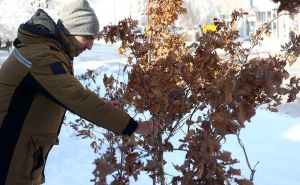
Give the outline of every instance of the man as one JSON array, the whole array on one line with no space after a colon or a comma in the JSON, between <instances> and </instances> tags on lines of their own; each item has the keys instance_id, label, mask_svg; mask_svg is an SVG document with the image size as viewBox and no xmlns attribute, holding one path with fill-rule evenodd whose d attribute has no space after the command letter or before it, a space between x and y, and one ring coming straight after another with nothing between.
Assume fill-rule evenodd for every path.
<instances>
[{"instance_id":1,"label":"man","mask_svg":"<svg viewBox=\"0 0 300 185\"><path fill-rule=\"evenodd\" d=\"M105 102L93 93L85 89L73 75L73 69L72 62L74 57L78 56L87 49L92 49L95 36L99 30L99 24L95 13L86 0L76 0L62 8L57 24L42 10L38 10L29 21L19 27L17 37L14 42L15 48L0 69L0 185L37 185L44 182L44 166L49 152L53 145L58 144L58 136L63 118L65 114L65 110L69 110L78 115L106 129L125 135L130 135L135 131L140 134L150 134L153 130L152 124L134 121L128 114L110 104Z\"/></svg>"},{"instance_id":2,"label":"man","mask_svg":"<svg viewBox=\"0 0 300 185\"><path fill-rule=\"evenodd\" d=\"M8 40L6 42L6 46L5 46L8 52L10 52L10 51L12 47L12 42Z\"/></svg>"}]
</instances>

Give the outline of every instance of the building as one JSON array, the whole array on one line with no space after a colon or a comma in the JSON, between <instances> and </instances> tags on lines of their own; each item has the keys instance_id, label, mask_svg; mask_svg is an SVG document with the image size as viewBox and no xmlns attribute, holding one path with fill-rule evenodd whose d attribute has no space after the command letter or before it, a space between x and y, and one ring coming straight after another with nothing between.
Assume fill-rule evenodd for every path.
<instances>
[{"instance_id":1,"label":"building","mask_svg":"<svg viewBox=\"0 0 300 185\"><path fill-rule=\"evenodd\" d=\"M267 36L278 39L286 39L291 31L293 31L298 34L300 33L300 14L288 14L285 12L281 12L279 15L277 11L278 9L278 4L273 3L271 0L246 0L242 1L228 0L224 0L222 10L221 8L222 13L222 17L228 20L230 19L230 15L233 9L242 9L249 14L237 23L237 28L240 32L241 36L247 39L249 39L254 32L256 30L264 24L269 23L271 34Z\"/></svg>"}]
</instances>

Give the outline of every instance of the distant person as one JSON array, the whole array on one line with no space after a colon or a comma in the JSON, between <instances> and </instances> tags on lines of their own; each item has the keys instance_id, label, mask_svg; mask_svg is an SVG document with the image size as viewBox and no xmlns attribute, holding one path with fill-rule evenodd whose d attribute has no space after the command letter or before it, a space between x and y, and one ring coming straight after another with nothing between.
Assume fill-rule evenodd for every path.
<instances>
[{"instance_id":1,"label":"distant person","mask_svg":"<svg viewBox=\"0 0 300 185\"><path fill-rule=\"evenodd\" d=\"M6 48L9 53L12 47L12 42L8 40L6 42Z\"/></svg>"},{"instance_id":2,"label":"distant person","mask_svg":"<svg viewBox=\"0 0 300 185\"><path fill-rule=\"evenodd\" d=\"M92 49L95 37L99 32L99 23L96 15L87 0L74 0L61 9L57 23L42 9L37 10L30 20L20 26L18 30L18 36L14 41L14 49L0 69L0 185L38 185L44 182L44 166L52 146L58 144L58 137L66 109L90 121L95 124L119 134L130 135L135 131L139 134L148 135L153 133L152 121L141 122L136 121L125 112L104 101L91 91L85 89L73 75L73 59L87 49ZM67 165L65 171L69 170Z\"/></svg>"},{"instance_id":3,"label":"distant person","mask_svg":"<svg viewBox=\"0 0 300 185\"><path fill-rule=\"evenodd\" d=\"M1 39L0 37L0 50L2 48L2 44Z\"/></svg>"}]
</instances>

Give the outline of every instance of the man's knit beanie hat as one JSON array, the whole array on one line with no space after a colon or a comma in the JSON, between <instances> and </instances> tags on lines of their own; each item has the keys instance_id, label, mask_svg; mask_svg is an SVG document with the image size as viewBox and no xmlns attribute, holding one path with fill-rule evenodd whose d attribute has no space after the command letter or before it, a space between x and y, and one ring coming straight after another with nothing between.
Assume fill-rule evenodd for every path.
<instances>
[{"instance_id":1,"label":"man's knit beanie hat","mask_svg":"<svg viewBox=\"0 0 300 185\"><path fill-rule=\"evenodd\" d=\"M87 0L73 0L72 2L64 6L60 11L58 17L59 18L57 22L58 27L67 35L97 35L99 32L99 22L97 17L94 11L90 6Z\"/></svg>"}]
</instances>

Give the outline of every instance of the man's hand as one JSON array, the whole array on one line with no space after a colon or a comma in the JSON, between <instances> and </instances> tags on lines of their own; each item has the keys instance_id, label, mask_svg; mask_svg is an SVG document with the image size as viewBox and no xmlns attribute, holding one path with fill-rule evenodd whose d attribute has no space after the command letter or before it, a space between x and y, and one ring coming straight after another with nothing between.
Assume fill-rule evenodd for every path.
<instances>
[{"instance_id":1,"label":"man's hand","mask_svg":"<svg viewBox=\"0 0 300 185\"><path fill-rule=\"evenodd\" d=\"M157 128L154 122L150 121L138 121L138 125L136 131L135 131L136 133L147 137L151 137L155 135L157 132Z\"/></svg>"}]
</instances>

